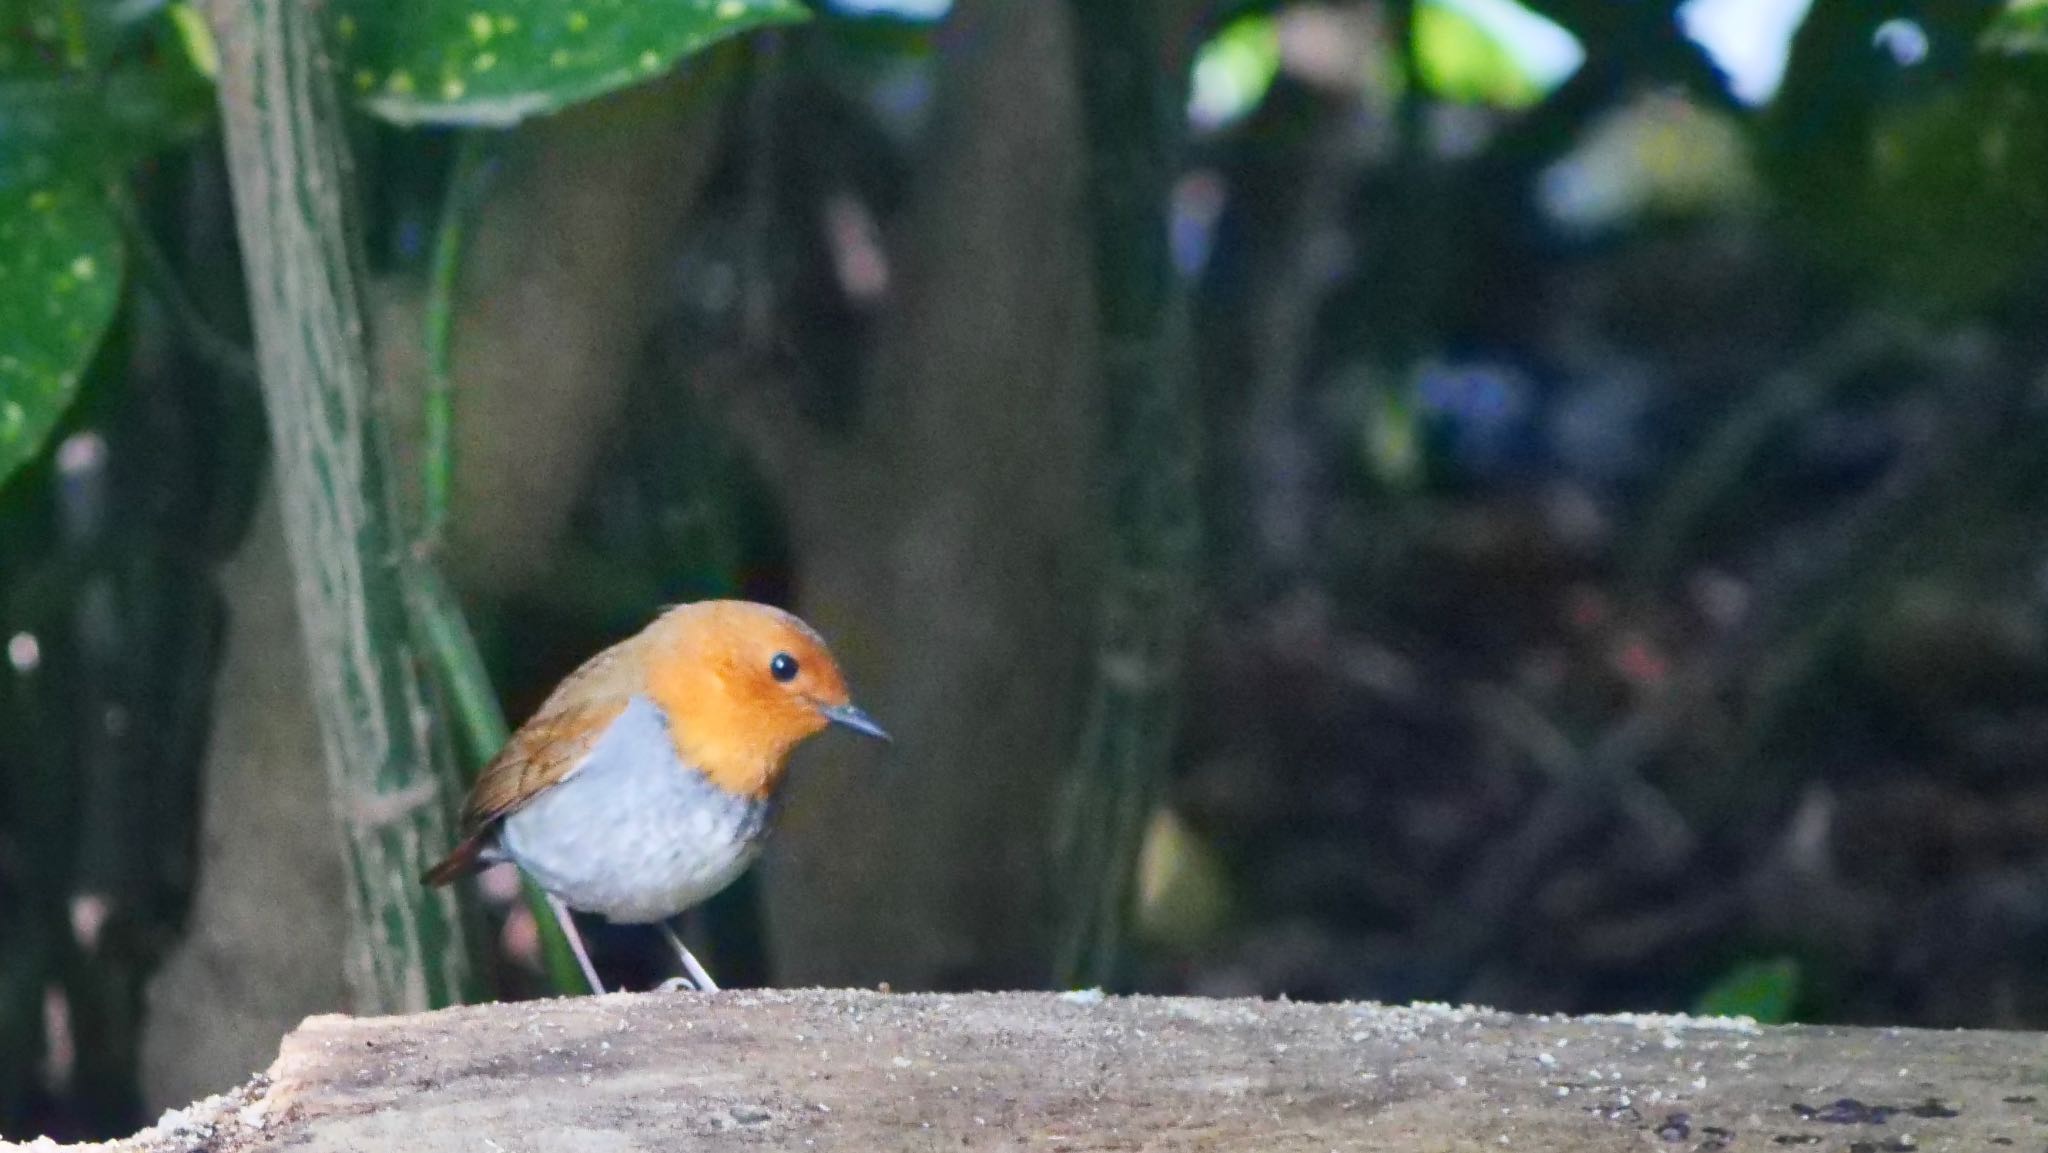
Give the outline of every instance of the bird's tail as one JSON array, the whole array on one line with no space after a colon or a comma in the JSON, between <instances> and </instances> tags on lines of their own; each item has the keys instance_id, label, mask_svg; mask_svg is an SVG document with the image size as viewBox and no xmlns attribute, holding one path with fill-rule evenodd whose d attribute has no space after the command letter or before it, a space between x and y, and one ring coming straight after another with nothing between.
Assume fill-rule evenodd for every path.
<instances>
[{"instance_id":1,"label":"bird's tail","mask_svg":"<svg viewBox=\"0 0 2048 1153\"><path fill-rule=\"evenodd\" d=\"M422 879L427 887L440 887L476 871L484 863L485 837L481 835L474 835L461 842L441 861L426 871Z\"/></svg>"}]
</instances>

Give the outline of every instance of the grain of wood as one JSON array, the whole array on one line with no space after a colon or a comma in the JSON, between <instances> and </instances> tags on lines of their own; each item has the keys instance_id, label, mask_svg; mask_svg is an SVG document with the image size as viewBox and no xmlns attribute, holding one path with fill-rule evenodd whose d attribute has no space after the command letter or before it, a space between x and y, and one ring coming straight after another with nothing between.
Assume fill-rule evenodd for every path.
<instances>
[{"instance_id":1,"label":"grain of wood","mask_svg":"<svg viewBox=\"0 0 2048 1153\"><path fill-rule=\"evenodd\" d=\"M1540 1018L1458 1008L1019 994L923 995L798 991L644 994L471 1007L397 1018L312 1017L288 1039L267 1080L205 1105L121 1146L135 1153L289 1149L297 1153L410 1151L821 1150L1261 1151L1448 1150L1883 1153L1958 1150L2036 1153L2048 1146L2048 1042L2033 1034L1832 1028L1761 1028L1744 1021L1663 1017Z\"/></svg>"}]
</instances>

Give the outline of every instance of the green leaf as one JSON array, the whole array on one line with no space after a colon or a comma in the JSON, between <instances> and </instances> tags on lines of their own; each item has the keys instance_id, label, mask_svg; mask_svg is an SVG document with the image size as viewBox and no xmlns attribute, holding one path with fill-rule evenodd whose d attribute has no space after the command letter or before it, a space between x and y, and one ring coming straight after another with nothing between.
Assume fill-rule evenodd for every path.
<instances>
[{"instance_id":1,"label":"green leaf","mask_svg":"<svg viewBox=\"0 0 2048 1153\"><path fill-rule=\"evenodd\" d=\"M88 24L85 13L75 5L67 5L56 0L17 0L11 3L0 0L0 71L10 71L28 65L58 61L75 67L84 66L88 57Z\"/></svg>"},{"instance_id":2,"label":"green leaf","mask_svg":"<svg viewBox=\"0 0 2048 1153\"><path fill-rule=\"evenodd\" d=\"M166 12L189 62L196 72L210 80L217 77L220 62L217 44L205 19L190 3L174 3Z\"/></svg>"},{"instance_id":3,"label":"green leaf","mask_svg":"<svg viewBox=\"0 0 2048 1153\"><path fill-rule=\"evenodd\" d=\"M80 381L114 315L120 299L124 253L118 220L104 196L90 183L61 183L26 191L0 192L0 482L34 456L76 394Z\"/></svg>"},{"instance_id":4,"label":"green leaf","mask_svg":"<svg viewBox=\"0 0 2048 1153\"><path fill-rule=\"evenodd\" d=\"M37 187L62 179L109 174L156 150L197 137L212 123L213 103L210 86L187 64L175 69L127 65L100 76L73 74L0 76L0 192Z\"/></svg>"},{"instance_id":5,"label":"green leaf","mask_svg":"<svg viewBox=\"0 0 2048 1153\"><path fill-rule=\"evenodd\" d=\"M1984 30L1979 45L1986 51L2010 54L2035 54L2048 52L2048 0L2011 0Z\"/></svg>"},{"instance_id":6,"label":"green leaf","mask_svg":"<svg viewBox=\"0 0 2048 1153\"><path fill-rule=\"evenodd\" d=\"M1258 14L1228 24L1198 49L1191 79L1189 97L1189 117L1196 125L1206 128L1220 127L1248 117L1261 103L1278 74L1280 62L1279 30L1274 17Z\"/></svg>"},{"instance_id":7,"label":"green leaf","mask_svg":"<svg viewBox=\"0 0 2048 1153\"><path fill-rule=\"evenodd\" d=\"M1696 1010L1702 1016L1749 1017L1763 1024L1779 1024L1788 1021L1799 992L1800 970L1797 962L1789 957L1738 965L1717 981L1700 997Z\"/></svg>"},{"instance_id":8,"label":"green leaf","mask_svg":"<svg viewBox=\"0 0 2048 1153\"><path fill-rule=\"evenodd\" d=\"M1416 5L1413 30L1418 67L1425 89L1439 97L1453 101L1515 109L1526 108L1540 101L1563 77L1549 76L1539 79L1517 53L1515 42L1503 38L1499 29L1488 26L1457 7L1441 2L1427 2ZM1526 22L1542 19L1524 12L1519 17Z\"/></svg>"},{"instance_id":9,"label":"green leaf","mask_svg":"<svg viewBox=\"0 0 2048 1153\"><path fill-rule=\"evenodd\" d=\"M503 126L618 90L665 72L684 58L740 33L808 20L809 10L794 0L450 0L347 0L339 5L337 33L347 59L348 83L370 113L393 123Z\"/></svg>"},{"instance_id":10,"label":"green leaf","mask_svg":"<svg viewBox=\"0 0 2048 1153\"><path fill-rule=\"evenodd\" d=\"M0 192L18 192L66 180L90 181L115 175L150 153L197 138L214 123L215 107L212 85L180 34L179 13L190 23L193 15L185 4L131 3L116 7L35 1L10 14L0 14Z\"/></svg>"}]
</instances>

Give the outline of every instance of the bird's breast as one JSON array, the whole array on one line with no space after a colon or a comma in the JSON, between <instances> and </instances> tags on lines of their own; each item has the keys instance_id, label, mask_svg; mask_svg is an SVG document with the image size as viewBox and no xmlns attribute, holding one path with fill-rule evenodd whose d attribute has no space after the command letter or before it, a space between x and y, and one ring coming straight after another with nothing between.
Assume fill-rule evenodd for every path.
<instances>
[{"instance_id":1,"label":"bird's breast","mask_svg":"<svg viewBox=\"0 0 2048 1153\"><path fill-rule=\"evenodd\" d=\"M597 740L582 762L564 779L506 818L501 831L502 848L541 885L572 907L629 923L666 919L709 898L735 880L757 854L770 817L770 802L727 792L677 756L663 712L644 697L635 697Z\"/></svg>"}]
</instances>

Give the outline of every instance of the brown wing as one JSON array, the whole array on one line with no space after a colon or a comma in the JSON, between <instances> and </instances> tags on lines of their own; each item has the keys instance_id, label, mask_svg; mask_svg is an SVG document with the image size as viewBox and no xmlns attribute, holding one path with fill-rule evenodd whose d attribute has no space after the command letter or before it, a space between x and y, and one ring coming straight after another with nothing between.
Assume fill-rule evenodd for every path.
<instances>
[{"instance_id":1,"label":"brown wing","mask_svg":"<svg viewBox=\"0 0 2048 1153\"><path fill-rule=\"evenodd\" d=\"M637 689L631 655L633 640L597 653L564 679L478 776L463 811L464 834L476 834L570 774L608 725L622 712Z\"/></svg>"},{"instance_id":2,"label":"brown wing","mask_svg":"<svg viewBox=\"0 0 2048 1153\"><path fill-rule=\"evenodd\" d=\"M444 859L426 873L424 881L436 887L475 870L496 822L574 771L611 722L625 709L627 696L609 695L571 703L550 702L518 731L479 776L467 800L462 817L464 840Z\"/></svg>"},{"instance_id":3,"label":"brown wing","mask_svg":"<svg viewBox=\"0 0 2048 1153\"><path fill-rule=\"evenodd\" d=\"M626 706L626 697L609 697L559 707L536 716L520 729L477 778L462 815L466 830L473 830L505 816L542 791L560 782L580 763L604 731Z\"/></svg>"}]
</instances>

